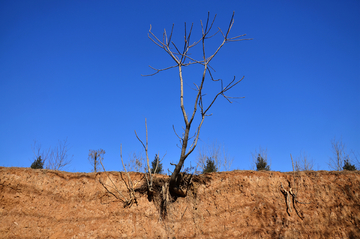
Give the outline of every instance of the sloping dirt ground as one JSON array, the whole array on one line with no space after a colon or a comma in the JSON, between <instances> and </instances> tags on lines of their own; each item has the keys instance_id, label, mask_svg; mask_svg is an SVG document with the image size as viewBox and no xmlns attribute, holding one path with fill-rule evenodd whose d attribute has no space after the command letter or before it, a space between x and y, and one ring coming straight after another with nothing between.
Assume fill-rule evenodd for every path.
<instances>
[{"instance_id":1,"label":"sloping dirt ground","mask_svg":"<svg viewBox=\"0 0 360 239\"><path fill-rule=\"evenodd\" d=\"M105 173L74 173L46 170L35 170L28 168L12 168L0 167L0 238L7 238L360 238L360 172L340 172L314 171L295 173L295 185L293 173L242 171L225 172L202 175L204 183L194 182L186 197L179 198L168 207L168 213L165 219L160 218L158 203L149 200L147 195L135 192L139 202L128 208L123 208L123 203L111 194L99 183L99 178L108 185L112 185ZM287 210L286 196L281 192L281 184L288 192L292 186L292 192L296 191L298 201L310 204L295 203L295 209L291 201ZM108 172L111 178L125 196L129 195L123 179L118 172ZM132 173L130 175L137 187L144 174ZM164 178L168 176L158 176Z\"/></svg>"}]
</instances>

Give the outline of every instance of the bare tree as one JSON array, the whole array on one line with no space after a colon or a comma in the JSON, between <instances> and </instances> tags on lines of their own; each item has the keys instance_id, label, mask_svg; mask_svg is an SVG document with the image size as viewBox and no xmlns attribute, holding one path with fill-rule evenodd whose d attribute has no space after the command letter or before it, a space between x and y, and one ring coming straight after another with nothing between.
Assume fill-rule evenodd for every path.
<instances>
[{"instance_id":1,"label":"bare tree","mask_svg":"<svg viewBox=\"0 0 360 239\"><path fill-rule=\"evenodd\" d=\"M352 157L355 164L356 164L356 167L359 171L360 167L360 158L358 153L355 153L355 151L352 151L353 157Z\"/></svg>"},{"instance_id":2,"label":"bare tree","mask_svg":"<svg viewBox=\"0 0 360 239\"><path fill-rule=\"evenodd\" d=\"M141 172L145 172L143 165L145 160L141 152L133 152L133 153L129 155L129 169L130 171ZM125 166L127 166L126 164Z\"/></svg>"},{"instance_id":3,"label":"bare tree","mask_svg":"<svg viewBox=\"0 0 360 239\"><path fill-rule=\"evenodd\" d=\"M51 150L51 148L47 149L46 150L42 149L42 145L35 140L34 141L32 146L31 147L34 155L36 161L40 156L44 164L45 163L46 163L49 158Z\"/></svg>"},{"instance_id":4,"label":"bare tree","mask_svg":"<svg viewBox=\"0 0 360 239\"><path fill-rule=\"evenodd\" d=\"M72 157L70 160L68 153L68 146L67 139L66 139L61 142L61 141L58 142L58 146L55 149L51 150L50 157L48 161L48 163L46 167L47 168L55 170L59 170L63 168L67 165L72 161Z\"/></svg>"},{"instance_id":5,"label":"bare tree","mask_svg":"<svg viewBox=\"0 0 360 239\"><path fill-rule=\"evenodd\" d=\"M267 166L269 170L270 168L270 167L268 155L267 148L265 148L265 149L260 146L259 145L259 149L254 151L254 153L251 153L252 157L252 168L253 170L257 170L257 166L259 159L265 163L265 169Z\"/></svg>"},{"instance_id":6,"label":"bare tree","mask_svg":"<svg viewBox=\"0 0 360 239\"><path fill-rule=\"evenodd\" d=\"M190 38L192 33L193 25L192 23L189 32L185 22L184 45L180 48L171 40L173 33L174 26L173 24L169 37L165 29L161 41L152 31L152 26L150 25L148 36L153 42L167 53L174 62L174 65L165 68L159 69L149 66L156 72L150 75L154 75L162 71L174 68L178 69L180 84L180 104L185 126L180 137L176 132L175 127L173 127L176 134L180 140L181 148L180 158L171 176L169 185L171 192L183 196L183 192L179 191L178 184L178 176L183 165L186 159L194 150L197 144L200 134L200 130L206 116L210 116L209 111L219 96L222 96L231 103L231 98L225 94L245 78L243 77L239 80L235 80L235 76L228 84L224 85L223 80L214 78L212 73L213 69L210 64L211 62L225 43L251 39L241 39L244 35L233 37L228 37L234 22L234 12L226 32L223 32L220 28L212 35L210 34L216 17L216 14L211 22L209 12L205 25L200 21L202 33L200 39L190 44ZM187 114L184 103L184 86L183 69L191 65L199 65L203 67L201 79L199 83L194 83L196 94L193 104L193 111L189 114ZM217 94L210 100L208 104L204 104L204 93L203 91L206 77L210 77L211 81L219 83L221 88ZM209 55L206 51L205 42L219 33L222 35L222 41L216 50ZM190 137L190 131L196 114L200 109L200 118L193 137ZM190 52L196 45L201 45L202 50L201 59L196 59ZM192 138L192 144L188 144Z\"/></svg>"},{"instance_id":7,"label":"bare tree","mask_svg":"<svg viewBox=\"0 0 360 239\"><path fill-rule=\"evenodd\" d=\"M46 166L45 167L46 169L55 170L60 170L64 168L66 166L71 163L72 159L73 156L70 157L68 153L69 149L69 146L67 142L67 139L66 139L62 141L58 140L58 145L54 148L50 148L46 150L41 149L41 144L40 144L35 141L32 147L32 150L36 158L41 157Z\"/></svg>"},{"instance_id":8,"label":"bare tree","mask_svg":"<svg viewBox=\"0 0 360 239\"><path fill-rule=\"evenodd\" d=\"M89 152L88 159L93 168L93 170L92 171L96 173L97 172L99 172L100 167L100 163L103 159L103 154L105 154L105 151L102 149L98 149L100 150L89 150Z\"/></svg>"},{"instance_id":9,"label":"bare tree","mask_svg":"<svg viewBox=\"0 0 360 239\"><path fill-rule=\"evenodd\" d=\"M223 160L222 164L224 168L224 171L230 171L234 160L234 158L229 155L228 151L224 148L223 149Z\"/></svg>"},{"instance_id":10,"label":"bare tree","mask_svg":"<svg viewBox=\"0 0 360 239\"><path fill-rule=\"evenodd\" d=\"M347 154L345 150L345 146L342 141L342 139L341 138L338 142L335 137L331 142L333 156L329 158L329 165L330 169L337 171L341 171L343 169L344 161L346 160L350 160L350 158L349 154Z\"/></svg>"},{"instance_id":11,"label":"bare tree","mask_svg":"<svg viewBox=\"0 0 360 239\"><path fill-rule=\"evenodd\" d=\"M307 156L306 152L301 152L299 157L295 160L294 167L295 167L295 171L308 171L313 170L314 165L313 164L313 160L310 160L308 154Z\"/></svg>"},{"instance_id":12,"label":"bare tree","mask_svg":"<svg viewBox=\"0 0 360 239\"><path fill-rule=\"evenodd\" d=\"M220 144L216 141L214 141L211 145L205 146L202 147L198 149L198 155L196 163L196 166L204 170L206 166L206 162L208 158L210 158L215 161L215 166L220 172L222 167L225 171L229 171L231 167L233 160L233 159L228 153L224 146Z\"/></svg>"}]
</instances>

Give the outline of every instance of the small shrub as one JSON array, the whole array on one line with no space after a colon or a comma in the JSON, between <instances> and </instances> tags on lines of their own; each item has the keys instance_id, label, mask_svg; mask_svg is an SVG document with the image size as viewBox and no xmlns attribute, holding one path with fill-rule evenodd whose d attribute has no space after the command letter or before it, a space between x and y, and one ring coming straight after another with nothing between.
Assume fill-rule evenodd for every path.
<instances>
[{"instance_id":1,"label":"small shrub","mask_svg":"<svg viewBox=\"0 0 360 239\"><path fill-rule=\"evenodd\" d=\"M34 169L43 169L44 162L41 158L41 156L38 157L38 158L34 160L35 161L31 164L31 168Z\"/></svg>"},{"instance_id":2,"label":"small shrub","mask_svg":"<svg viewBox=\"0 0 360 239\"><path fill-rule=\"evenodd\" d=\"M259 154L257 158L256 165L257 171L263 170L268 171L270 170L270 166L268 164L267 166L267 161Z\"/></svg>"},{"instance_id":3,"label":"small shrub","mask_svg":"<svg viewBox=\"0 0 360 239\"><path fill-rule=\"evenodd\" d=\"M357 170L356 169L355 165L352 165L349 161L349 159L345 159L344 162L343 170L353 171Z\"/></svg>"},{"instance_id":4,"label":"small shrub","mask_svg":"<svg viewBox=\"0 0 360 239\"><path fill-rule=\"evenodd\" d=\"M218 170L215 164L215 161L210 157L211 158L207 158L206 163L206 165L203 171L203 173L217 172Z\"/></svg>"}]
</instances>

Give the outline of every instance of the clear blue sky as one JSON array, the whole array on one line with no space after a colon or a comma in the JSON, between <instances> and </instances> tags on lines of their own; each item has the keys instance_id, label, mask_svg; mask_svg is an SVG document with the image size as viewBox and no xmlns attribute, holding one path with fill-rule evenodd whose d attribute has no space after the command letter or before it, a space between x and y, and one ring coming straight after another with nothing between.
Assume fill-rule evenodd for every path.
<instances>
[{"instance_id":1,"label":"clear blue sky","mask_svg":"<svg viewBox=\"0 0 360 239\"><path fill-rule=\"evenodd\" d=\"M227 148L228 152L234 159L232 169L251 169L251 153L260 146L267 148L273 171L291 171L290 153L297 157L304 150L314 162L315 170L328 170L328 162L331 155L331 139L341 137L348 150L360 151L360 2L356 0L292 1L277 0L271 1L161 1L0 1L0 166L29 167L33 159L31 147L34 139L45 148L56 146L58 140L68 139L73 162L64 170L75 172L91 172L91 167L87 160L89 149L102 149L106 151L104 163L108 170L122 170L119 154L122 143L124 159L134 151L141 151L142 147L133 133L136 129L141 138L145 139L144 117L148 120L150 160L159 151L161 155L167 153L163 163L164 168L174 169L168 163L178 161L180 153L172 125L179 130L184 125L179 104L179 79L175 69L148 78L140 75L152 73L148 65L160 68L172 65L172 60L147 37L149 25L153 25L153 32L160 37L164 27L170 31L171 25L175 24L174 41L180 44L183 38L184 22L194 23L194 41L200 30L200 20L205 20L208 12L218 15L214 26L226 29L233 11L235 11L235 22L230 36L245 34L254 40L226 44L212 64L216 71L215 77L230 81L233 76L246 77L229 95L246 97L231 104L221 97L212 109L213 116L206 118L202 128L200 147L216 140ZM193 97L192 82L198 82L201 72L196 68L189 68L185 80L186 97ZM194 164L197 154L196 149L186 162ZM209 85L209 94L218 89L219 85ZM219 38L214 38L214 44L219 44Z\"/></svg>"}]
</instances>

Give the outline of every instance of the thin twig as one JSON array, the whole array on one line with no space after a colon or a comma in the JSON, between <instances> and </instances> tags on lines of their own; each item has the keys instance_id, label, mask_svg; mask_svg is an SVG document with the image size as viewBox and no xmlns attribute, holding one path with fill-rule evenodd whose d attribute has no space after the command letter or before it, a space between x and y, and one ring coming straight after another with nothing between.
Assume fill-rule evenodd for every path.
<instances>
[{"instance_id":1,"label":"thin twig","mask_svg":"<svg viewBox=\"0 0 360 239\"><path fill-rule=\"evenodd\" d=\"M105 183L102 182L100 178L99 181L102 185L107 191L109 193L113 195L116 199L121 200L124 204L125 202L125 201L117 196L106 187Z\"/></svg>"},{"instance_id":2,"label":"thin twig","mask_svg":"<svg viewBox=\"0 0 360 239\"><path fill-rule=\"evenodd\" d=\"M145 117L146 138L146 146L143 142L138 136L135 130L135 134L137 138L141 143L142 144L146 154L147 163L148 169L148 173L145 172L146 182L147 180L148 189L151 193L152 192L152 188L153 176L151 171L149 159L148 152L148 133L147 124L147 120ZM147 174L149 174L149 179L147 175Z\"/></svg>"}]
</instances>

